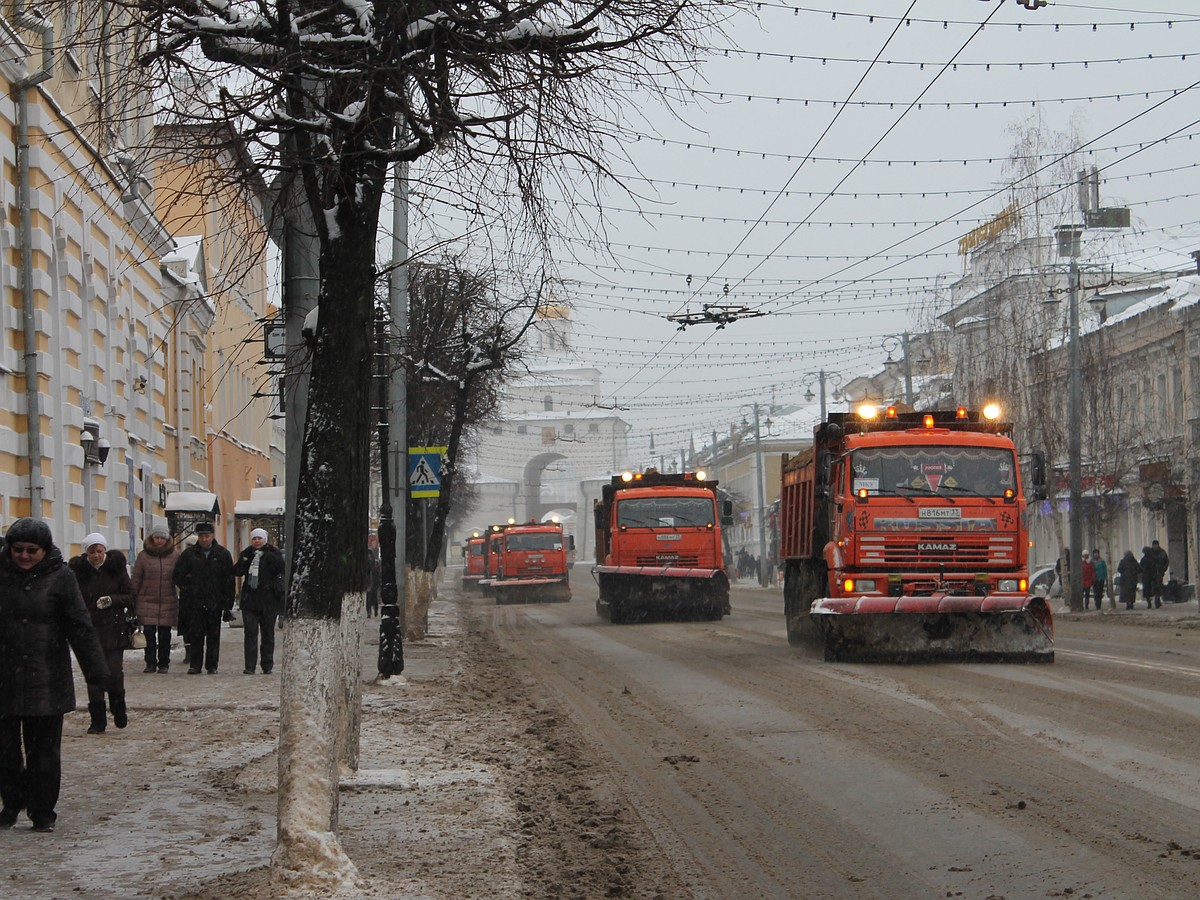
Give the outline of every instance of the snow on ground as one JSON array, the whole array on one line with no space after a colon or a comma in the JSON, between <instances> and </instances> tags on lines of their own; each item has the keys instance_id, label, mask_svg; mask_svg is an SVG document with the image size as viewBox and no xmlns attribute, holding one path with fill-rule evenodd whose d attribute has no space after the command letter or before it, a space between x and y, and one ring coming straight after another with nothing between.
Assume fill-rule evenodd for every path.
<instances>
[{"instance_id":1,"label":"snow on ground","mask_svg":"<svg viewBox=\"0 0 1200 900\"><path fill-rule=\"evenodd\" d=\"M169 675L144 674L139 652L127 652L125 670L131 724L126 730L88 736L85 698L63 728L64 779L56 833L33 834L26 819L0 836L5 869L0 896L16 898L171 898L175 900L263 900L282 897L463 898L679 896L681 887L656 857L638 816L624 805L608 774L554 703L499 654L484 615L448 591L431 612L429 638L405 645L406 685L364 688L361 767L342 781L339 835L360 876L357 886L334 894L277 883L267 866L275 845L279 675L242 675L241 630L225 630L219 675L187 675L177 648ZM378 619L365 623L364 670L370 676L377 656Z\"/></svg>"}]
</instances>

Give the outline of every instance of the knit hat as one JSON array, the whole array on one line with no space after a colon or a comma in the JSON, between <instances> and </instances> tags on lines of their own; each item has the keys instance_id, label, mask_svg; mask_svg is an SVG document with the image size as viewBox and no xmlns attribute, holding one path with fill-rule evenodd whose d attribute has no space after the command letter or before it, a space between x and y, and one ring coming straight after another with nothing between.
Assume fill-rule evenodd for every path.
<instances>
[{"instance_id":1,"label":"knit hat","mask_svg":"<svg viewBox=\"0 0 1200 900\"><path fill-rule=\"evenodd\" d=\"M153 527L150 532L150 537L160 537L168 539L170 538L170 532L166 526L161 524Z\"/></svg>"},{"instance_id":2,"label":"knit hat","mask_svg":"<svg viewBox=\"0 0 1200 900\"><path fill-rule=\"evenodd\" d=\"M53 542L50 527L46 522L28 517L24 517L14 522L9 528L5 535L5 540L10 546L17 542L22 542L35 544L47 551L51 549Z\"/></svg>"},{"instance_id":3,"label":"knit hat","mask_svg":"<svg viewBox=\"0 0 1200 900\"><path fill-rule=\"evenodd\" d=\"M264 529L260 528L256 528L251 531L250 536L251 539L258 538L262 538L265 542L269 537L268 532Z\"/></svg>"},{"instance_id":4,"label":"knit hat","mask_svg":"<svg viewBox=\"0 0 1200 900\"><path fill-rule=\"evenodd\" d=\"M100 544L106 551L108 548L107 540L100 532L94 532L87 535L84 539L82 545L85 552L95 545Z\"/></svg>"}]
</instances>

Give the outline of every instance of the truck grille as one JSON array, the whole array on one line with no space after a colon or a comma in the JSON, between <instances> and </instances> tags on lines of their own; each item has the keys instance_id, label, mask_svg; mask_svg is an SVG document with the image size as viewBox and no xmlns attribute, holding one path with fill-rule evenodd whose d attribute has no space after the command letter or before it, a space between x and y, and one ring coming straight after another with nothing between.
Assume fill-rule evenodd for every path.
<instances>
[{"instance_id":1,"label":"truck grille","mask_svg":"<svg viewBox=\"0 0 1200 900\"><path fill-rule=\"evenodd\" d=\"M864 566L885 566L901 568L924 567L1000 568L1016 566L1017 556L1015 535L983 535L976 537L962 533L936 536L863 536L858 539L860 564Z\"/></svg>"},{"instance_id":2,"label":"truck grille","mask_svg":"<svg viewBox=\"0 0 1200 900\"><path fill-rule=\"evenodd\" d=\"M692 568L698 566L698 555L680 555L670 556L665 554L661 557L651 555L635 557L637 566L654 567L664 567L669 566L673 567Z\"/></svg>"}]
</instances>

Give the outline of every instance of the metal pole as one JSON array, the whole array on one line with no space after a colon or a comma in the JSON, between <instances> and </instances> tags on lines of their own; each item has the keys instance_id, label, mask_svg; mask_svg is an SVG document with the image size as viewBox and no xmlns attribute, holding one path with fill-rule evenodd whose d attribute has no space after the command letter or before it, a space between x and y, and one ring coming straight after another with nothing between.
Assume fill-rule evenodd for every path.
<instances>
[{"instance_id":1,"label":"metal pole","mask_svg":"<svg viewBox=\"0 0 1200 900\"><path fill-rule=\"evenodd\" d=\"M820 421L823 422L827 421L826 386L826 372L822 369L819 374L820 410Z\"/></svg>"},{"instance_id":2,"label":"metal pole","mask_svg":"<svg viewBox=\"0 0 1200 900\"><path fill-rule=\"evenodd\" d=\"M1080 269L1076 258L1072 256L1070 264L1069 318L1070 322L1069 362L1070 374L1068 418L1068 453L1070 506L1069 511L1070 550L1069 571L1069 608L1073 611L1083 611L1082 582L1082 556L1083 552L1082 511L1081 421L1082 391L1078 298L1080 290Z\"/></svg>"},{"instance_id":3,"label":"metal pole","mask_svg":"<svg viewBox=\"0 0 1200 900\"><path fill-rule=\"evenodd\" d=\"M401 631L399 624L396 547L397 533L391 500L391 475L388 460L390 445L389 416L389 358L385 318L381 311L376 312L376 340L378 404L376 409L379 416L378 431L382 495L378 531L381 568L380 591L380 636L377 667L380 677L387 678L401 674L404 668Z\"/></svg>"},{"instance_id":4,"label":"metal pole","mask_svg":"<svg viewBox=\"0 0 1200 900\"><path fill-rule=\"evenodd\" d=\"M754 405L754 414L757 496L759 514L758 518L759 532L759 580L760 586L766 587L769 582L767 569L765 524L766 517L763 470L763 459L759 419L759 407L757 401Z\"/></svg>"},{"instance_id":5,"label":"metal pole","mask_svg":"<svg viewBox=\"0 0 1200 900\"><path fill-rule=\"evenodd\" d=\"M911 408L914 403L914 396L912 378L912 372L909 346L910 336L908 332L902 333L902 346L904 358L904 369L906 400L906 404Z\"/></svg>"}]
</instances>

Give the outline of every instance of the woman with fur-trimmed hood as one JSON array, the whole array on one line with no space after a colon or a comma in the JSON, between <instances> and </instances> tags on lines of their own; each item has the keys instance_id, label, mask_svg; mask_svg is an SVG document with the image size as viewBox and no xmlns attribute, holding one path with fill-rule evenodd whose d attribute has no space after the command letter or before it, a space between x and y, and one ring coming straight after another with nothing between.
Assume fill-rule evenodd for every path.
<instances>
[{"instance_id":1,"label":"woman with fur-trimmed hood","mask_svg":"<svg viewBox=\"0 0 1200 900\"><path fill-rule=\"evenodd\" d=\"M169 673L172 629L178 625L179 603L172 576L181 552L174 545L166 528L158 525L151 531L134 563L131 579L136 601L137 616L147 638L145 653L145 673Z\"/></svg>"}]
</instances>

